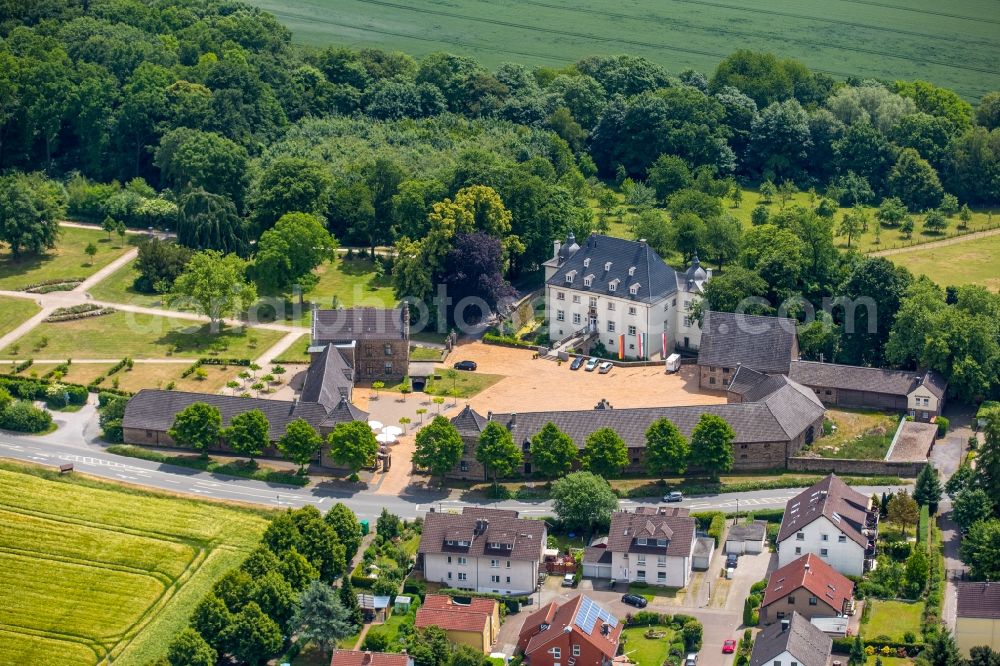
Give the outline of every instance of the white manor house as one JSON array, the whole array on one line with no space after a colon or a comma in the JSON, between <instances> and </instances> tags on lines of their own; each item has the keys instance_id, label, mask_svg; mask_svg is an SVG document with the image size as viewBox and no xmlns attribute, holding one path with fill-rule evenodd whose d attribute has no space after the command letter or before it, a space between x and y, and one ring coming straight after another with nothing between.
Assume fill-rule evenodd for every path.
<instances>
[{"instance_id":1,"label":"white manor house","mask_svg":"<svg viewBox=\"0 0 1000 666\"><path fill-rule=\"evenodd\" d=\"M546 315L551 339L555 342L578 334L603 343L609 352L616 352L625 359L663 359L677 347L697 351L701 338L701 329L692 316L692 308L712 273L702 268L696 255L687 271L679 272L670 267L644 240L630 241L593 233L581 247L570 232L565 242L554 242L554 256L545 262Z\"/></svg>"}]
</instances>

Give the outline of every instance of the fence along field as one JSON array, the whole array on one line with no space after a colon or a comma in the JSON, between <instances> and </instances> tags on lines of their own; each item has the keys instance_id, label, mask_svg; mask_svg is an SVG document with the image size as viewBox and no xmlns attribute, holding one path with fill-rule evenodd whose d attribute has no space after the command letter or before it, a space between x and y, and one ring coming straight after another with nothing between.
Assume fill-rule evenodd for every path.
<instances>
[{"instance_id":1,"label":"fence along field","mask_svg":"<svg viewBox=\"0 0 1000 666\"><path fill-rule=\"evenodd\" d=\"M247 0L276 16L293 31L296 42L319 46L337 44L398 49L416 56L439 50L472 55L491 68L502 62L562 66L588 55L627 53L646 57L676 72L690 67L709 74L720 59L739 48L769 51L800 60L815 69L842 78L849 76L930 81L973 99L1000 86L1000 4L994 0L955 0L944 4L931 0L827 0L626 0L612 4L597 0L287 0Z\"/></svg>"},{"instance_id":2,"label":"fence along field","mask_svg":"<svg viewBox=\"0 0 1000 666\"><path fill-rule=\"evenodd\" d=\"M152 496L102 483L60 479L49 473L0 463L0 663L49 664L144 664L162 654L171 637L186 625L190 613L208 588L256 545L267 521L253 512L192 500Z\"/></svg>"}]
</instances>

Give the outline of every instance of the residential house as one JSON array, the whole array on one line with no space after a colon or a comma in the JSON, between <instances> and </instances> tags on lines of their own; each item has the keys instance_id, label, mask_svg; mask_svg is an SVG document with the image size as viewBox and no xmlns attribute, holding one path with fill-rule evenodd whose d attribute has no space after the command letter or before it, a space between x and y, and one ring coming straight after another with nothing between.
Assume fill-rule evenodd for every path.
<instances>
[{"instance_id":1,"label":"residential house","mask_svg":"<svg viewBox=\"0 0 1000 666\"><path fill-rule=\"evenodd\" d=\"M418 566L422 567L424 579L451 587L481 592L516 595L529 594L535 590L547 539L547 529L543 521L518 518L517 511L469 507L465 507L461 513L436 512L432 509L425 517L418 552Z\"/></svg>"},{"instance_id":2,"label":"residential house","mask_svg":"<svg viewBox=\"0 0 1000 666\"><path fill-rule=\"evenodd\" d=\"M468 406L452 420L465 442L465 450L459 462L447 476L453 478L482 480L487 478L486 471L475 459L475 448L482 430L489 421L496 421L508 429L524 455L523 474L531 474L530 440L548 423L552 422L570 437L582 452L591 433L602 427L611 427L625 442L630 457L626 472L640 473L645 470L646 431L652 422L662 417L669 418L688 438L703 414L713 414L721 417L732 427L736 435L734 443L734 470L772 469L785 467L788 458L821 436L825 409L813 392L780 375L768 381L767 391L758 391L752 400L729 404L617 409L603 400L592 410L542 411L501 414L488 412L485 418Z\"/></svg>"},{"instance_id":3,"label":"residential house","mask_svg":"<svg viewBox=\"0 0 1000 666\"><path fill-rule=\"evenodd\" d=\"M970 649L977 646L988 646L995 650L1000 650L1000 582L984 582L960 581L956 583L957 603L957 614L954 633L955 640L963 655L968 657Z\"/></svg>"},{"instance_id":4,"label":"residential house","mask_svg":"<svg viewBox=\"0 0 1000 666\"><path fill-rule=\"evenodd\" d=\"M877 539L878 511L872 510L870 498L852 489L835 475L831 474L787 502L777 540L779 566L784 567L803 555L813 553L843 575L860 576L870 568L876 555L875 544Z\"/></svg>"},{"instance_id":5,"label":"residential house","mask_svg":"<svg viewBox=\"0 0 1000 666\"><path fill-rule=\"evenodd\" d=\"M569 666L608 666L616 655L624 624L602 606L585 595L579 595L560 605L552 601L526 618L519 634L516 651L524 656L524 662L530 666L560 666L565 663Z\"/></svg>"},{"instance_id":6,"label":"residential house","mask_svg":"<svg viewBox=\"0 0 1000 666\"><path fill-rule=\"evenodd\" d=\"M831 654L832 639L797 612L793 612L791 616L765 628L757 634L750 658L750 666L827 666Z\"/></svg>"},{"instance_id":7,"label":"residential house","mask_svg":"<svg viewBox=\"0 0 1000 666\"><path fill-rule=\"evenodd\" d=\"M330 666L413 666L413 659L405 654L349 650L338 650L333 653Z\"/></svg>"},{"instance_id":8,"label":"residential house","mask_svg":"<svg viewBox=\"0 0 1000 666\"><path fill-rule=\"evenodd\" d=\"M726 391L733 377L741 366L748 366L760 373L772 375L787 375L792 361L797 358L799 354L796 331L796 323L793 319L711 311L706 311L703 315L701 346L698 353L699 385L702 389Z\"/></svg>"},{"instance_id":9,"label":"residential house","mask_svg":"<svg viewBox=\"0 0 1000 666\"><path fill-rule=\"evenodd\" d=\"M420 630L434 625L444 630L450 643L467 645L486 654L496 641L500 630L499 603L494 599L471 597L468 603L461 603L446 595L428 594L422 606L417 610L414 627Z\"/></svg>"},{"instance_id":10,"label":"residential house","mask_svg":"<svg viewBox=\"0 0 1000 666\"><path fill-rule=\"evenodd\" d=\"M580 333L631 359L665 358L677 347L697 350L702 332L693 316L693 306L702 294L704 283L711 277L695 257L690 267L684 272L673 270L644 240L632 241L592 233L581 248L571 232L565 242L555 241L553 258L543 263L545 274L546 318L552 340L561 340Z\"/></svg>"},{"instance_id":11,"label":"residential house","mask_svg":"<svg viewBox=\"0 0 1000 666\"><path fill-rule=\"evenodd\" d=\"M310 353L314 355L322 353L329 345L335 346L353 370L356 381L367 382L379 381L388 382L397 382L407 375L409 362L409 310L405 307L389 309L369 307L326 310L313 309Z\"/></svg>"},{"instance_id":12,"label":"residential house","mask_svg":"<svg viewBox=\"0 0 1000 666\"><path fill-rule=\"evenodd\" d=\"M846 615L853 607L854 583L811 552L776 570L769 576L759 614L761 626L765 626L784 619L796 613L807 619L836 617Z\"/></svg>"},{"instance_id":13,"label":"residential house","mask_svg":"<svg viewBox=\"0 0 1000 666\"><path fill-rule=\"evenodd\" d=\"M917 372L845 365L796 360L792 362L789 373L791 379L813 390L824 404L838 407L892 410L906 413L917 420L928 421L941 414L944 407L947 383L943 377L932 370Z\"/></svg>"},{"instance_id":14,"label":"residential house","mask_svg":"<svg viewBox=\"0 0 1000 666\"><path fill-rule=\"evenodd\" d=\"M725 547L726 553L749 554L758 554L763 552L767 525L766 521L757 520L752 522L734 525L730 527L726 538Z\"/></svg>"},{"instance_id":15,"label":"residential house","mask_svg":"<svg viewBox=\"0 0 1000 666\"><path fill-rule=\"evenodd\" d=\"M612 514L607 550L611 555L610 570L603 567L592 572L598 577L630 582L643 582L666 587L679 588L686 587L690 579L695 543L695 520L688 515L687 509L676 507L639 507L634 512L618 511Z\"/></svg>"}]
</instances>

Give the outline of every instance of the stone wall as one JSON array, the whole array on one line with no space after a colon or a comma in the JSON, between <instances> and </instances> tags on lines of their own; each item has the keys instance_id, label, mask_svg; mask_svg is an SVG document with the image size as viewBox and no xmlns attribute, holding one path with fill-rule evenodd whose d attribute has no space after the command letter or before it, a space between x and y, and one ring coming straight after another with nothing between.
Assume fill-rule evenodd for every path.
<instances>
[{"instance_id":1,"label":"stone wall","mask_svg":"<svg viewBox=\"0 0 1000 666\"><path fill-rule=\"evenodd\" d=\"M699 387L704 390L727 391L730 382L737 368L730 367L699 365Z\"/></svg>"},{"instance_id":2,"label":"stone wall","mask_svg":"<svg viewBox=\"0 0 1000 666\"><path fill-rule=\"evenodd\" d=\"M407 339L390 338L386 339L366 340L357 343L355 350L355 360L356 380L364 382L378 381L389 382L398 382L408 373L409 355L409 343ZM386 367L387 363L391 364L391 369L387 372Z\"/></svg>"},{"instance_id":3,"label":"stone wall","mask_svg":"<svg viewBox=\"0 0 1000 666\"><path fill-rule=\"evenodd\" d=\"M851 459L836 459L794 456L788 458L787 466L790 471L847 474L880 475L886 475L915 478L927 462L869 460Z\"/></svg>"}]
</instances>

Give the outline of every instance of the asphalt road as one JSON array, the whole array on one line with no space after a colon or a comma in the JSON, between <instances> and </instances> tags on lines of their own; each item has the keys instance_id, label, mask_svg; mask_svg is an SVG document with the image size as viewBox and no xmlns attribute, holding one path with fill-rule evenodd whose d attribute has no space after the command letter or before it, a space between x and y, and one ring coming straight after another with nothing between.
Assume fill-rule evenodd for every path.
<instances>
[{"instance_id":1,"label":"asphalt road","mask_svg":"<svg viewBox=\"0 0 1000 666\"><path fill-rule=\"evenodd\" d=\"M432 507L439 510L456 509L472 503L447 498L447 492L422 491L400 495L381 495L371 491L350 492L321 483L304 488L231 477L107 453L82 439L78 445L0 434L0 457L49 466L72 463L76 470L95 477L156 489L210 499L242 502L274 507L296 507L312 504L323 511L342 500L362 519L375 519L384 507L403 518L422 516ZM796 493L795 489L705 495L687 499L679 505L695 510L721 509L728 511L758 508L780 508ZM551 501L503 501L484 504L491 507L514 509L528 516L552 514ZM648 500L622 500L621 507L626 509L655 504L655 497ZM860 487L863 493L882 492L891 487Z\"/></svg>"}]
</instances>

